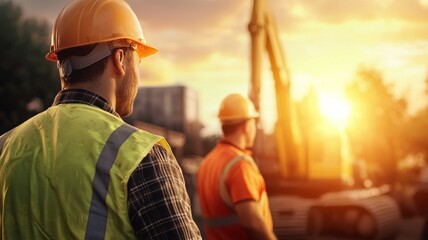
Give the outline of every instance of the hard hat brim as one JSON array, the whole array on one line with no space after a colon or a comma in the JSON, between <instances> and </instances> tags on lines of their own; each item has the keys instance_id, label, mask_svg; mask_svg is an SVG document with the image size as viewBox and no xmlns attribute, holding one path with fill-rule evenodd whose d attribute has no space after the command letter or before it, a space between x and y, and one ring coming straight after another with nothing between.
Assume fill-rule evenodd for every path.
<instances>
[{"instance_id":1,"label":"hard hat brim","mask_svg":"<svg viewBox=\"0 0 428 240\"><path fill-rule=\"evenodd\" d=\"M147 57L154 54L158 52L159 50L153 46L149 44L134 40L132 41L138 43L137 52L140 58L141 58ZM58 58L57 53L63 50L76 47L84 46L92 44L100 43L99 41L95 41L91 43L85 43L84 45L80 45L70 46L66 48L60 49L58 49L54 51L48 52L50 53L46 54L45 58L50 61L57 62ZM119 39L109 39L109 41L121 40L121 38L117 38Z\"/></svg>"},{"instance_id":2,"label":"hard hat brim","mask_svg":"<svg viewBox=\"0 0 428 240\"><path fill-rule=\"evenodd\" d=\"M233 116L223 117L219 117L219 118L222 123L225 122L238 122L247 120L252 119L256 119L260 117L259 112L258 114L257 112L252 115L244 118L241 116Z\"/></svg>"}]
</instances>

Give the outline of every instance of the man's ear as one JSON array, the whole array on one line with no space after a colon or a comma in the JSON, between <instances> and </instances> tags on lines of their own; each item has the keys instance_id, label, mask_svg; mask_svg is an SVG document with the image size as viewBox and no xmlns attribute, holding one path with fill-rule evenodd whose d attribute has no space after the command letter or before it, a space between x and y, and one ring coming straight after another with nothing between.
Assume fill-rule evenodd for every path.
<instances>
[{"instance_id":1,"label":"man's ear","mask_svg":"<svg viewBox=\"0 0 428 240\"><path fill-rule=\"evenodd\" d=\"M245 133L249 132L249 123L248 122L250 121L243 121L245 122L241 123L241 127L243 132Z\"/></svg>"},{"instance_id":2,"label":"man's ear","mask_svg":"<svg viewBox=\"0 0 428 240\"><path fill-rule=\"evenodd\" d=\"M125 54L123 50L121 49L115 49L112 55L112 61L114 69L115 72L121 76L124 76L125 74L125 68L124 64L125 60Z\"/></svg>"}]
</instances>

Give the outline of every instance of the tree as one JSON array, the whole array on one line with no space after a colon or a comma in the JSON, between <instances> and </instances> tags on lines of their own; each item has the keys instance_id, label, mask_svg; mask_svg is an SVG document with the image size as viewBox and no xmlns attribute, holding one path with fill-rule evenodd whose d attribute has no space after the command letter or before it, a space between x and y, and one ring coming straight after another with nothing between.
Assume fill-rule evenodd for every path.
<instances>
[{"instance_id":1,"label":"tree","mask_svg":"<svg viewBox=\"0 0 428 240\"><path fill-rule=\"evenodd\" d=\"M428 159L428 108L424 108L411 117L406 125L406 131L407 147L408 153L413 155L417 155L421 154L426 163Z\"/></svg>"},{"instance_id":2,"label":"tree","mask_svg":"<svg viewBox=\"0 0 428 240\"><path fill-rule=\"evenodd\" d=\"M422 155L423 159L428 163L428 106L419 111L410 118L406 127L406 138L408 153L415 155ZM425 80L425 94L428 95L428 75Z\"/></svg>"},{"instance_id":3,"label":"tree","mask_svg":"<svg viewBox=\"0 0 428 240\"><path fill-rule=\"evenodd\" d=\"M23 122L32 116L50 106L55 95L60 88L60 83L55 64L48 62L43 58L49 49L49 45L50 27L47 22L29 18L24 20L21 8L10 1L0 1L0 32L2 32L0 39L0 45L4 47L0 52L0 135Z\"/></svg>"},{"instance_id":4,"label":"tree","mask_svg":"<svg viewBox=\"0 0 428 240\"><path fill-rule=\"evenodd\" d=\"M394 183L397 178L397 163L399 158L402 157L403 141L403 129L405 120L407 104L405 100L394 96L391 91L392 86L384 83L381 73L377 69L361 68L357 73L355 79L346 87L346 91L351 103L352 111L347 128L347 132L355 155L358 159L365 160L375 178L382 183Z\"/></svg>"}]
</instances>

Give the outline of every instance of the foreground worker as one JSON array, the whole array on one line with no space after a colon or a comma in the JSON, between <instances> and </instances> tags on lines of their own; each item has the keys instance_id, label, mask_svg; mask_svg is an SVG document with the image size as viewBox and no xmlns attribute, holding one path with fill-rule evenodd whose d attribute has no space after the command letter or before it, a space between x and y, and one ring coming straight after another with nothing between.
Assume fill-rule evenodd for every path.
<instances>
[{"instance_id":1,"label":"foreground worker","mask_svg":"<svg viewBox=\"0 0 428 240\"><path fill-rule=\"evenodd\" d=\"M59 15L53 28L51 49L46 58L58 63L62 89L55 98L53 106L2 136L3 148L0 156L1 218L1 239L201 239L199 231L192 218L189 198L186 192L182 173L166 141L162 138L132 127L120 118L131 114L139 83L138 63L141 59L158 51L146 43L137 17L124 0L77 0L70 3Z\"/></svg>"},{"instance_id":2,"label":"foreground worker","mask_svg":"<svg viewBox=\"0 0 428 240\"><path fill-rule=\"evenodd\" d=\"M239 94L230 94L222 101L218 115L221 122L224 137L206 157L202 162L197 177L198 191L206 236L208 240L237 239L243 240L248 239L276 239L273 230L272 219L267 198L265 182L248 150L253 146L256 132L256 119L259 115L255 110L251 101Z\"/></svg>"}]
</instances>

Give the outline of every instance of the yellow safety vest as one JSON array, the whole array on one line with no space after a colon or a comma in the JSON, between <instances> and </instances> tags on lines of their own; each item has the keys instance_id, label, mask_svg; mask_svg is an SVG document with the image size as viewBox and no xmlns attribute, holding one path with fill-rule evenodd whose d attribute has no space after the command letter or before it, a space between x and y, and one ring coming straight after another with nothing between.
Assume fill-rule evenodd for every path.
<instances>
[{"instance_id":1,"label":"yellow safety vest","mask_svg":"<svg viewBox=\"0 0 428 240\"><path fill-rule=\"evenodd\" d=\"M136 237L128 216L127 199L128 181L131 174L156 143L160 144L172 154L169 146L163 138L137 129L125 123L120 119L96 107L80 104L62 104L50 108L32 118L13 130L6 139L0 139L0 143L4 142L0 157L0 182L1 192L0 201L1 239L135 239Z\"/></svg>"}]
</instances>

